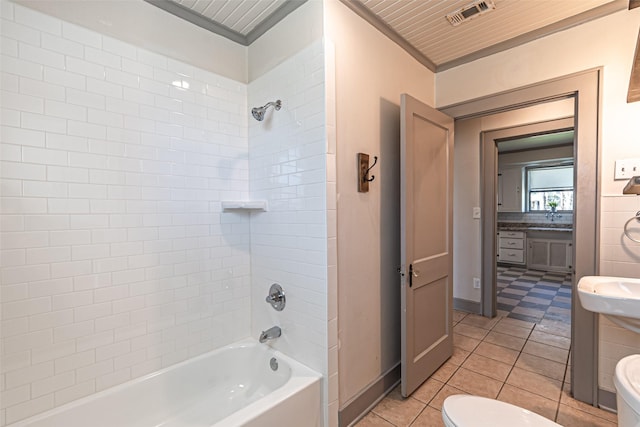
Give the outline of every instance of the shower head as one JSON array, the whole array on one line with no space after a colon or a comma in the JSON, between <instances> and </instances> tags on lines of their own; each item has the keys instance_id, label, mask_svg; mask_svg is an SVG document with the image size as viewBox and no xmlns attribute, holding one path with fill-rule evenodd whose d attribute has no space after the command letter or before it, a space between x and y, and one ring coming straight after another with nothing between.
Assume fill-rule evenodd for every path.
<instances>
[{"instance_id":1,"label":"shower head","mask_svg":"<svg viewBox=\"0 0 640 427\"><path fill-rule=\"evenodd\" d=\"M278 100L274 102L269 102L263 106L261 107L254 107L251 111L251 112L253 116L256 120L260 121L264 120L265 114L267 109L271 106L273 106L276 110L280 110L281 106L282 105L281 100Z\"/></svg>"}]
</instances>

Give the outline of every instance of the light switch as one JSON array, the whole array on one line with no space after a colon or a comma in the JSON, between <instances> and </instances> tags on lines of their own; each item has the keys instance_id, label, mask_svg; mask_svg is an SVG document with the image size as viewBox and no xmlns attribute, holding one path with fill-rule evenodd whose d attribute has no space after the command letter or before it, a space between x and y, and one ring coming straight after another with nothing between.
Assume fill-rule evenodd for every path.
<instances>
[{"instance_id":1,"label":"light switch","mask_svg":"<svg viewBox=\"0 0 640 427\"><path fill-rule=\"evenodd\" d=\"M481 208L479 207L473 207L472 215L473 219L480 219L481 217Z\"/></svg>"},{"instance_id":2,"label":"light switch","mask_svg":"<svg viewBox=\"0 0 640 427\"><path fill-rule=\"evenodd\" d=\"M624 159L622 160L616 160L615 165L615 169L614 180L621 180L630 179L631 177L640 175L640 159Z\"/></svg>"}]
</instances>

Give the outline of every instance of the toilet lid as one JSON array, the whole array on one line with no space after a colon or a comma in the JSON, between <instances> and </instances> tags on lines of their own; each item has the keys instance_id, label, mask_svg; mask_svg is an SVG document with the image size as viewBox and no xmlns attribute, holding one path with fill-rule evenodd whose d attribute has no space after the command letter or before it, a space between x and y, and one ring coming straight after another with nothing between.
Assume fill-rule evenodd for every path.
<instances>
[{"instance_id":1,"label":"toilet lid","mask_svg":"<svg viewBox=\"0 0 640 427\"><path fill-rule=\"evenodd\" d=\"M632 407L635 412L640 413L640 354L634 354L626 357L620 360L616 366L615 372L614 383L616 387L616 391L620 394L627 404Z\"/></svg>"},{"instance_id":2,"label":"toilet lid","mask_svg":"<svg viewBox=\"0 0 640 427\"><path fill-rule=\"evenodd\" d=\"M559 425L537 414L525 409L503 402L478 396L462 395L453 395L446 398L443 405L443 413L456 427L509 427L520 426L525 427L529 426L534 427L560 427Z\"/></svg>"}]
</instances>

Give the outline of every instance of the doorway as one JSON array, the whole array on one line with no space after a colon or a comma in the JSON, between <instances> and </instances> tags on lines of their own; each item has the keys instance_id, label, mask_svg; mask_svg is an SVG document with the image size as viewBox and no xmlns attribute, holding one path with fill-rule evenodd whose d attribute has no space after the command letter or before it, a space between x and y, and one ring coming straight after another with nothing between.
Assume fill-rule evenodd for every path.
<instances>
[{"instance_id":1,"label":"doorway","mask_svg":"<svg viewBox=\"0 0 640 427\"><path fill-rule=\"evenodd\" d=\"M563 321L570 326L571 286L573 279L573 220L575 138L574 117L568 117L481 132L483 174L482 179L485 203L493 199L494 212L485 204L483 223L484 232L482 314L491 318L497 314L536 323L544 318ZM549 203L557 205L552 209Z\"/></svg>"},{"instance_id":2,"label":"doorway","mask_svg":"<svg viewBox=\"0 0 640 427\"><path fill-rule=\"evenodd\" d=\"M486 121L497 114L509 111L517 112L533 106L544 107L553 101L566 100L572 105L576 135L575 142L575 160L578 167L575 173L577 177L575 190L576 196L574 237L573 235L574 285L583 276L597 274L598 212L598 202L599 186L597 178L600 111L600 93L601 69L595 69L443 108L443 112L454 117L457 121L476 118ZM571 318L572 322L571 339L572 394L577 399L597 406L597 328L594 314L584 310L576 300L576 294L572 291ZM486 269L496 268L493 262L496 252L495 225L497 221L495 180L481 185L480 195L483 218L480 234L482 261L481 265L483 279ZM497 153L482 151L482 159L489 157L495 162ZM485 220L493 217L493 221Z\"/></svg>"}]
</instances>

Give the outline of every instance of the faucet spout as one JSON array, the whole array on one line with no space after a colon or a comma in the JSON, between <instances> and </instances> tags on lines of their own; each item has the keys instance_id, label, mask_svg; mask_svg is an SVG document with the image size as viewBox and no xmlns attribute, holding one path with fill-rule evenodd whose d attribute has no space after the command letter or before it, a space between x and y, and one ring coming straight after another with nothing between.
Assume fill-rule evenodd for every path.
<instances>
[{"instance_id":1,"label":"faucet spout","mask_svg":"<svg viewBox=\"0 0 640 427\"><path fill-rule=\"evenodd\" d=\"M263 332L260 334L259 341L261 343L263 343L269 340L271 340L280 337L282 333L281 328L277 326L274 326Z\"/></svg>"}]
</instances>

